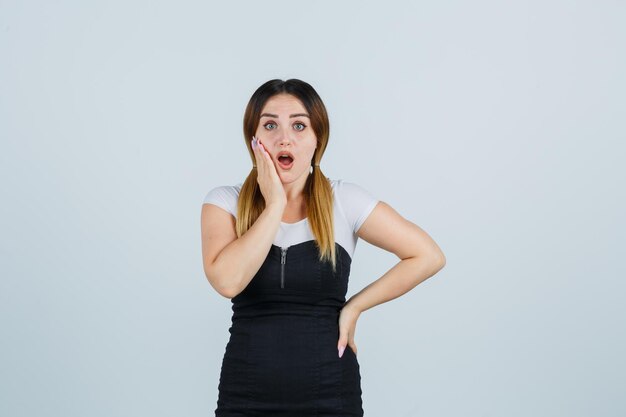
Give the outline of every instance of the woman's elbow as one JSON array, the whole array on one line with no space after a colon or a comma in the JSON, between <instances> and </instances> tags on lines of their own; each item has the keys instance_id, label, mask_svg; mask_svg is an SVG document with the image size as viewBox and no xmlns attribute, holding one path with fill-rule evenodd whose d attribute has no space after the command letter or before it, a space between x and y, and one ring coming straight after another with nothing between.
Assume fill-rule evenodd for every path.
<instances>
[{"instance_id":1,"label":"woman's elbow","mask_svg":"<svg viewBox=\"0 0 626 417\"><path fill-rule=\"evenodd\" d=\"M444 267L446 263L446 259L444 254L439 250L432 250L434 251L429 251L425 253L421 253L414 258L420 259L425 263L429 265L430 269L436 273Z\"/></svg>"},{"instance_id":2,"label":"woman's elbow","mask_svg":"<svg viewBox=\"0 0 626 417\"><path fill-rule=\"evenodd\" d=\"M216 279L212 276L211 277L207 275L207 279L215 291L220 295L228 299L231 299L237 295L237 293L233 287L228 285L223 285L219 284L220 281Z\"/></svg>"},{"instance_id":3,"label":"woman's elbow","mask_svg":"<svg viewBox=\"0 0 626 417\"><path fill-rule=\"evenodd\" d=\"M210 284L215 291L222 296L226 298L231 299L237 295L239 291L233 283L233 279L231 275L229 275L229 279L224 279L222 274L213 266L209 266L205 271L205 275Z\"/></svg>"},{"instance_id":4,"label":"woman's elbow","mask_svg":"<svg viewBox=\"0 0 626 417\"><path fill-rule=\"evenodd\" d=\"M433 262L438 270L441 270L446 264L446 259L444 254L440 251L438 251L432 256L433 260Z\"/></svg>"}]
</instances>

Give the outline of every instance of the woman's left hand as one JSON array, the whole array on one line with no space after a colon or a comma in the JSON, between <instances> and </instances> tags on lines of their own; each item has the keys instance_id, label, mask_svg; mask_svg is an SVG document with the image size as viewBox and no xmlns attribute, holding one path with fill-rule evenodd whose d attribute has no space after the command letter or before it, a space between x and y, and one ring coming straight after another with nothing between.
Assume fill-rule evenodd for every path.
<instances>
[{"instance_id":1,"label":"woman's left hand","mask_svg":"<svg viewBox=\"0 0 626 417\"><path fill-rule=\"evenodd\" d=\"M339 336L338 347L339 357L342 357L344 351L347 345L352 349L355 355L357 354L357 349L354 340L356 325L357 320L361 312L347 304L340 311L338 322L340 335Z\"/></svg>"}]
</instances>

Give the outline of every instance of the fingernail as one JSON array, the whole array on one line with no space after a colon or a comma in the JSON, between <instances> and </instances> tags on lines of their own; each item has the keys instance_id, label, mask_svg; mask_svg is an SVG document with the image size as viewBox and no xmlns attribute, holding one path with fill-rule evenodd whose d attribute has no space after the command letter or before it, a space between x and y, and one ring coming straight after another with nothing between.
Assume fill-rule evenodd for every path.
<instances>
[{"instance_id":1,"label":"fingernail","mask_svg":"<svg viewBox=\"0 0 626 417\"><path fill-rule=\"evenodd\" d=\"M253 136L253 140L251 141L251 145L253 149L256 147L256 140Z\"/></svg>"},{"instance_id":2,"label":"fingernail","mask_svg":"<svg viewBox=\"0 0 626 417\"><path fill-rule=\"evenodd\" d=\"M339 357L341 358L344 352L345 348L346 347L340 347L339 350Z\"/></svg>"}]
</instances>

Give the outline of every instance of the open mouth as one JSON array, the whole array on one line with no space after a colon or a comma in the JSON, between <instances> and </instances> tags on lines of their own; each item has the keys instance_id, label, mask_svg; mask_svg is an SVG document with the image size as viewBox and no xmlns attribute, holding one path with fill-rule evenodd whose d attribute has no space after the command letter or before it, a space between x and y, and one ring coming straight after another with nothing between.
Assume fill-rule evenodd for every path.
<instances>
[{"instance_id":1,"label":"open mouth","mask_svg":"<svg viewBox=\"0 0 626 417\"><path fill-rule=\"evenodd\" d=\"M288 169L292 167L294 160L292 156L289 155L291 154L285 153L280 153L278 157L278 163L280 167L284 169Z\"/></svg>"}]
</instances>

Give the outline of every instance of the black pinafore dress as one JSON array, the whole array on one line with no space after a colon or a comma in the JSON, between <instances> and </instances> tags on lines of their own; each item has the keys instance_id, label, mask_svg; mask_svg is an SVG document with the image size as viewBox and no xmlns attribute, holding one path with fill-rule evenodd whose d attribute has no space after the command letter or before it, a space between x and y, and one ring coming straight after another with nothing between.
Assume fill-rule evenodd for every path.
<instances>
[{"instance_id":1,"label":"black pinafore dress","mask_svg":"<svg viewBox=\"0 0 626 417\"><path fill-rule=\"evenodd\" d=\"M339 359L337 347L339 336L338 318L347 292L351 261L351 256L336 242L337 264L335 272L329 262L319 262L315 239L283 248L273 245L260 269L243 291L231 300L233 312L230 335L222 362L218 390L216 417L271 416L318 417L363 416L360 368L356 356L350 347L346 346L343 356Z\"/></svg>"}]
</instances>

